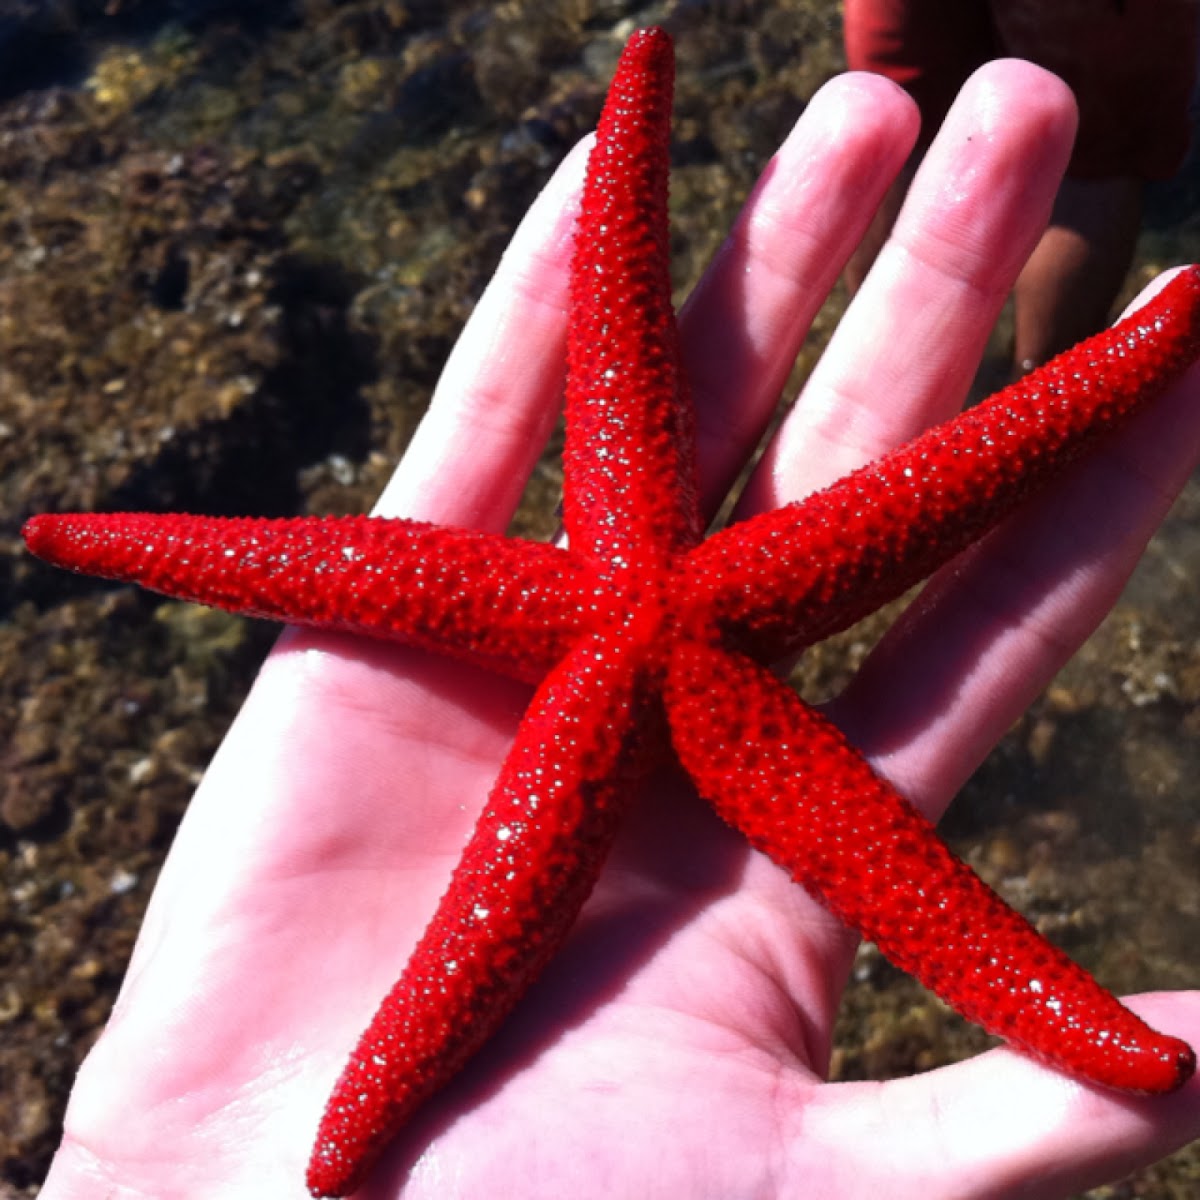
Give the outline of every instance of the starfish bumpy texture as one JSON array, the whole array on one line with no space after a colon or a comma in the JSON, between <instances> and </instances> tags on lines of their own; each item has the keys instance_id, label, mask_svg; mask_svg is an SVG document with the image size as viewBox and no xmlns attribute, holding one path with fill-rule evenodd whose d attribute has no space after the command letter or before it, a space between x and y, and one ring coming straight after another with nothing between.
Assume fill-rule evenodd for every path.
<instances>
[{"instance_id":1,"label":"starfish bumpy texture","mask_svg":"<svg viewBox=\"0 0 1200 1200\"><path fill-rule=\"evenodd\" d=\"M307 1181L315 1196L351 1192L401 1125L494 1031L568 933L602 865L653 738L665 729L677 761L717 812L850 925L965 1016L1041 1060L1097 1084L1140 1092L1171 1091L1191 1076L1195 1056L1184 1042L1156 1033L1041 936L945 847L931 824L873 770L842 734L764 666L851 624L909 588L982 536L1048 478L1173 381L1200 354L1200 270L1183 271L1144 309L983 403L806 499L702 538L692 420L670 298L666 208L673 57L667 34L647 29L630 38L609 93L588 170L572 273L564 505L566 548L394 518L267 520L136 514L36 516L24 529L29 548L52 562L243 613L402 640L539 684L450 886L406 967L352 1054L321 1121Z\"/></svg>"}]
</instances>

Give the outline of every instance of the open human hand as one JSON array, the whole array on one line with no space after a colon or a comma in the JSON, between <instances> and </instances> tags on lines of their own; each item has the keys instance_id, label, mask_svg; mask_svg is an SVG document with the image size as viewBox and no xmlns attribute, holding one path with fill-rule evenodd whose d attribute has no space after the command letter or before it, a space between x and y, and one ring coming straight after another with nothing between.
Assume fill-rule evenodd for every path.
<instances>
[{"instance_id":1,"label":"open human hand","mask_svg":"<svg viewBox=\"0 0 1200 1200\"><path fill-rule=\"evenodd\" d=\"M650 778L568 943L495 1040L408 1127L360 1193L371 1196L865 1196L885 1185L901 1197L1062 1196L1156 1158L1200 1132L1200 1095L1194 1082L1169 1098L1135 1099L1090 1089L1004 1049L912 1080L826 1085L832 1023L855 943L843 927L664 772ZM413 650L336 635L291 632L280 643L196 795L164 870L112 1021L81 1071L45 1197L300 1197L304 1163L329 1084L434 907L530 696L526 688ZM1069 96L1053 78L1023 63L994 63L973 79L926 159L892 238L742 497L740 516L799 498L953 413L961 403L998 308L1047 215L1074 126ZM936 582L830 711L875 764L928 815L937 815L993 742L1103 614L1198 453L1200 381L1196 373ZM881 79L836 79L813 100L680 317L685 361L696 393L702 480L714 505L753 451L811 320L911 147L916 119L908 99ZM530 213L451 360L424 423L380 504L385 513L492 530L504 529L554 418L563 379L567 272L583 159L574 153ZM1134 1002L1158 1026L1194 1040L1200 1032L1200 999L1189 994Z\"/></svg>"}]
</instances>

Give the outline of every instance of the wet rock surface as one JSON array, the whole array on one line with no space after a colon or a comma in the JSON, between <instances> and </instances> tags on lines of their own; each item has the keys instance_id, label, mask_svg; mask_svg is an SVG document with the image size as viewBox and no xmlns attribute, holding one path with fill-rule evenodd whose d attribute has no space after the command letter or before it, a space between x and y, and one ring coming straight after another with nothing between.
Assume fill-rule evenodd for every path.
<instances>
[{"instance_id":1,"label":"wet rock surface","mask_svg":"<svg viewBox=\"0 0 1200 1200\"><path fill-rule=\"evenodd\" d=\"M43 509L137 507L221 513L351 512L369 507L410 437L457 332L493 270L512 228L563 154L593 124L621 42L632 25L665 20L679 48L672 243L681 295L720 243L746 191L815 88L841 65L837 6L826 2L640 5L600 0L492 6L442 0L295 0L249 6L208 0L29 1L0 15L0 551L0 1197L34 1195L54 1149L72 1076L109 1013L158 869L191 792L275 635L270 628L53 572L24 555L17 536L23 518ZM1200 914L1200 829L1193 781L1200 766L1200 659L1194 587L1200 575L1200 498L1189 490L1114 617L977 775L956 807L948 829L969 859L1052 936L1119 990L1194 985ZM859 960L840 1026L835 1068L846 1079L911 1073L977 1050L984 1040L866 948ZM799 672L810 693L834 691L883 625L878 621L805 658ZM517 526L538 536L552 529L560 481L553 446L531 481ZM1100 1196L1181 1197L1200 1160L1182 1156ZM836 318L837 303L822 315L796 374L808 367ZM1152 254L1167 261L1190 254L1158 230Z\"/></svg>"}]
</instances>

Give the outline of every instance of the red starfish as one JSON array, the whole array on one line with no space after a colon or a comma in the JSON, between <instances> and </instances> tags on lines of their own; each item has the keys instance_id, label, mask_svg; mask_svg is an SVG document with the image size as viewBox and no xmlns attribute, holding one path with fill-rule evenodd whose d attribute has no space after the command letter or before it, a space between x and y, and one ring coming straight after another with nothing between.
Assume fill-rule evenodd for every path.
<instances>
[{"instance_id":1,"label":"red starfish","mask_svg":"<svg viewBox=\"0 0 1200 1200\"><path fill-rule=\"evenodd\" d=\"M832 727L762 665L847 626L903 591L973 542L1090 443L1165 388L1200 352L1200 269L1183 272L1141 312L957 418L806 499L701 540L691 413L680 365L667 270L667 150L673 62L667 35L648 29L630 39L609 94L590 164L573 267L564 514L570 549L408 521L368 518L268 520L137 514L36 516L24 528L28 547L49 561L245 613L398 639L541 682L448 891L401 977L355 1049L323 1117L307 1178L314 1195L344 1195L355 1187L395 1131L493 1032L564 938L599 872L627 798L666 728L677 759L718 812L856 929L963 1014L1039 1058L1096 1083L1147 1093L1175 1089L1193 1073L1194 1055L1184 1042L1155 1033L1006 905L942 844L928 823Z\"/></svg>"}]
</instances>

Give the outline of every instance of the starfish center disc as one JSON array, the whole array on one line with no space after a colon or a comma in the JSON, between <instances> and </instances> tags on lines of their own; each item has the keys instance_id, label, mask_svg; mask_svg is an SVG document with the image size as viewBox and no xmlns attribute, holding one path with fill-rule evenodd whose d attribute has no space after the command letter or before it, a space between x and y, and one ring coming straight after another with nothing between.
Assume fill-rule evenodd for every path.
<instances>
[{"instance_id":1,"label":"starfish center disc","mask_svg":"<svg viewBox=\"0 0 1200 1200\"><path fill-rule=\"evenodd\" d=\"M621 562L617 568L606 571L598 582L595 594L597 626L609 628L619 641L652 664L664 662L671 646L682 636L687 636L698 623L691 606L685 603L686 596L682 574L673 564L648 566Z\"/></svg>"}]
</instances>

